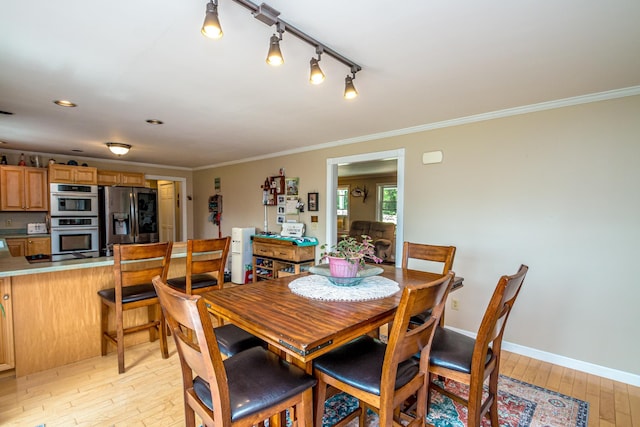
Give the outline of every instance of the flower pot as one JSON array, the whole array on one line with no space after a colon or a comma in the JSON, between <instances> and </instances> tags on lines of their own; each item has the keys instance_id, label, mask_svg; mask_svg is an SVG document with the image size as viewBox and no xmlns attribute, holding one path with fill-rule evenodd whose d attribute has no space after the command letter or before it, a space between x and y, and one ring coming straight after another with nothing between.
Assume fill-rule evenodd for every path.
<instances>
[{"instance_id":1,"label":"flower pot","mask_svg":"<svg viewBox=\"0 0 640 427\"><path fill-rule=\"evenodd\" d=\"M349 260L342 258L328 256L331 276L336 277L356 277L360 264L360 258L353 258Z\"/></svg>"}]
</instances>

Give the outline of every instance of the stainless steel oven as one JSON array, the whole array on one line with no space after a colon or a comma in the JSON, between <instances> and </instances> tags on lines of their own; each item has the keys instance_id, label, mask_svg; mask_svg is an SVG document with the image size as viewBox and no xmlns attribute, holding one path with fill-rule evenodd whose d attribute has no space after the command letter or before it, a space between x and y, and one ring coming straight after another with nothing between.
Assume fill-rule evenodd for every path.
<instances>
[{"instance_id":1,"label":"stainless steel oven","mask_svg":"<svg viewBox=\"0 0 640 427\"><path fill-rule=\"evenodd\" d=\"M51 238L51 261L58 261L68 259L90 258L99 256L99 238L98 217L52 217L50 230Z\"/></svg>"},{"instance_id":2,"label":"stainless steel oven","mask_svg":"<svg viewBox=\"0 0 640 427\"><path fill-rule=\"evenodd\" d=\"M83 216L89 217L92 216L98 216L98 189L97 185L86 185L66 184L52 183L50 186L50 201L51 217L58 217Z\"/></svg>"}]
</instances>

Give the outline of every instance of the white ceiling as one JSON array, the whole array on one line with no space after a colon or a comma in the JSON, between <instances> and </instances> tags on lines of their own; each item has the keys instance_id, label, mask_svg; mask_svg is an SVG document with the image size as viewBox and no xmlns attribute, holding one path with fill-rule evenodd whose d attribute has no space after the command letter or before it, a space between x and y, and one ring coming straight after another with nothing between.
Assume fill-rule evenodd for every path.
<instances>
[{"instance_id":1,"label":"white ceiling","mask_svg":"<svg viewBox=\"0 0 640 427\"><path fill-rule=\"evenodd\" d=\"M0 109L14 115L0 115L0 149L73 155L72 149L84 150L80 156L113 159L103 142L112 141L131 143L134 149L121 160L192 168L224 163L514 107L640 85L640 1L636 0L482 0L438 1L322 0L269 0L268 4L281 12L280 17L363 67L354 82L361 96L350 102L341 98L348 68L325 54L320 64L328 78L320 87L308 84L309 61L315 49L285 32L281 45L286 64L276 69L265 64L269 37L275 29L253 18L248 10L231 0L220 0L219 13L225 36L217 42L200 35L206 0L114 0L107 2L80 0L1 1L0 5ZM51 101L66 98L78 104L77 108L60 108ZM163 119L163 126L148 125L146 119Z\"/></svg>"}]
</instances>

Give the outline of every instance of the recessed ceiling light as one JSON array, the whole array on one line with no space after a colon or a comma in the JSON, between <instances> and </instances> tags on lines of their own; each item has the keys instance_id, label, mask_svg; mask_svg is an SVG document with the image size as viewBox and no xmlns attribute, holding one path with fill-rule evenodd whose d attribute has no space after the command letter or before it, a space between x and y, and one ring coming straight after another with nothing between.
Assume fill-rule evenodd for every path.
<instances>
[{"instance_id":1,"label":"recessed ceiling light","mask_svg":"<svg viewBox=\"0 0 640 427\"><path fill-rule=\"evenodd\" d=\"M14 113L6 111L4 111L0 110L0 114L7 115L13 115Z\"/></svg>"},{"instance_id":2,"label":"recessed ceiling light","mask_svg":"<svg viewBox=\"0 0 640 427\"><path fill-rule=\"evenodd\" d=\"M160 125L164 123L163 121L155 119L150 119L146 120L147 123L156 125Z\"/></svg>"},{"instance_id":3,"label":"recessed ceiling light","mask_svg":"<svg viewBox=\"0 0 640 427\"><path fill-rule=\"evenodd\" d=\"M64 107L75 107L78 105L68 100L56 100L52 102L56 103L54 104Z\"/></svg>"},{"instance_id":4,"label":"recessed ceiling light","mask_svg":"<svg viewBox=\"0 0 640 427\"><path fill-rule=\"evenodd\" d=\"M84 151L80 149L73 149L70 151L78 153L82 153Z\"/></svg>"}]
</instances>

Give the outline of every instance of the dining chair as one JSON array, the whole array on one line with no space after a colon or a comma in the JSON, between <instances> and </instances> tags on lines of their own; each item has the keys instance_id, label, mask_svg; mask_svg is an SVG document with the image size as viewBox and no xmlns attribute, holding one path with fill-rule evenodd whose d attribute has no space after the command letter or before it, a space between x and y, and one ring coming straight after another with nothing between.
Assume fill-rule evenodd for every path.
<instances>
[{"instance_id":1,"label":"dining chair","mask_svg":"<svg viewBox=\"0 0 640 427\"><path fill-rule=\"evenodd\" d=\"M189 295L200 294L209 291L223 289L224 277L224 270L228 256L230 245L230 237L209 239L187 239L186 275L167 279L166 283L170 286ZM224 325L221 316L215 316L217 321L216 336L220 349L227 358L241 351L256 346L266 346L265 342L233 324Z\"/></svg>"},{"instance_id":2,"label":"dining chair","mask_svg":"<svg viewBox=\"0 0 640 427\"><path fill-rule=\"evenodd\" d=\"M157 332L160 332L160 350L163 358L168 358L167 338L165 324L157 296L152 283L152 278L158 275L166 279L171 259L172 242L161 242L161 243L114 245L114 271L115 287L98 291L101 301L101 354L106 356L109 341L117 346L118 368L119 373L125 373L124 354L124 336L133 333L148 329L151 341L157 340ZM148 313L147 323L125 327L124 312L141 307L147 307ZM109 313L112 309L115 314L115 330L109 330Z\"/></svg>"},{"instance_id":3,"label":"dining chair","mask_svg":"<svg viewBox=\"0 0 640 427\"><path fill-rule=\"evenodd\" d=\"M429 362L429 371L427 412L431 402L431 391L437 391L468 407L468 427L480 427L483 416L488 414L493 427L498 427L497 393L502 339L508 318L528 270L527 265L521 265L517 273L510 276L505 275L500 278L485 312L475 339L448 329L438 327L434 336ZM446 378L465 384L469 387L468 399L457 395L439 385ZM484 382L489 378L487 398L482 402Z\"/></svg>"},{"instance_id":4,"label":"dining chair","mask_svg":"<svg viewBox=\"0 0 640 427\"><path fill-rule=\"evenodd\" d=\"M176 344L182 371L186 426L195 426L196 413L206 426L246 427L258 424L267 418L279 416L285 409L294 408L290 413L292 425L302 427L312 427L313 396L312 390L317 381L301 369L281 359L275 354L261 347L254 347L239 353L223 361L217 344L216 335L204 299L199 295L189 295L169 287L160 277L154 277L153 282ZM193 331L193 336L187 335L186 330Z\"/></svg>"},{"instance_id":5,"label":"dining chair","mask_svg":"<svg viewBox=\"0 0 640 427\"><path fill-rule=\"evenodd\" d=\"M313 371L318 381L315 414L315 425L321 427L327 390L327 386L331 386L358 399L360 404L356 410L339 421L336 425L343 425L359 415L360 426L363 426L367 407L375 408L378 412L381 426L399 425L402 416L409 426L424 426L425 420L429 353L434 331L444 307L444 302L455 274L451 273L434 281L405 287L393 321L387 344L368 335L362 336L314 360ZM415 415L412 419L400 414L399 408L403 406L405 401L414 394L418 395ZM427 309L433 308L432 315L427 321L413 329L408 328L410 317ZM416 353L420 353L421 359L414 358Z\"/></svg>"},{"instance_id":6,"label":"dining chair","mask_svg":"<svg viewBox=\"0 0 640 427\"><path fill-rule=\"evenodd\" d=\"M456 250L456 246L443 246L415 243L405 241L403 245L402 264L402 269L411 269L424 271L441 265L441 270L436 271L444 275L451 271L453 264ZM411 324L413 325L422 323L431 316L428 310L412 317ZM440 321L442 326L444 323L444 312Z\"/></svg>"}]
</instances>

